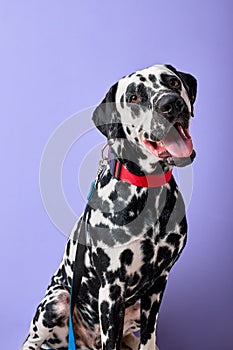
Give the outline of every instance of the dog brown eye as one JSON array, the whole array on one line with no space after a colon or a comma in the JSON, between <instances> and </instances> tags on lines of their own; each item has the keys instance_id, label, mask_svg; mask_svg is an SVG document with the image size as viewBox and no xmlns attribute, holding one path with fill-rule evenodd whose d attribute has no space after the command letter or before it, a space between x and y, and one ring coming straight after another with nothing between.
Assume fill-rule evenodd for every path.
<instances>
[{"instance_id":1,"label":"dog brown eye","mask_svg":"<svg viewBox=\"0 0 233 350\"><path fill-rule=\"evenodd\" d=\"M169 84L171 88L179 88L180 86L180 81L179 80L175 78L171 78L169 81Z\"/></svg>"},{"instance_id":2,"label":"dog brown eye","mask_svg":"<svg viewBox=\"0 0 233 350\"><path fill-rule=\"evenodd\" d=\"M140 97L139 96L135 94L136 95L131 95L129 99L129 102L132 103L139 103L140 101Z\"/></svg>"}]
</instances>

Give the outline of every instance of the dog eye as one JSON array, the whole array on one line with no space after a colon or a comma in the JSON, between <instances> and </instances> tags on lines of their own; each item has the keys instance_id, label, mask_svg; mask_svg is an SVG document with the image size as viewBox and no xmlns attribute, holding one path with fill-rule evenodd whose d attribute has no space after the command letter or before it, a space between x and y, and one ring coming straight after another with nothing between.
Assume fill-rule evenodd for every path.
<instances>
[{"instance_id":1,"label":"dog eye","mask_svg":"<svg viewBox=\"0 0 233 350\"><path fill-rule=\"evenodd\" d=\"M169 81L169 86L172 88L176 88L174 89L180 88L180 84L181 85L179 80L176 78L170 78Z\"/></svg>"},{"instance_id":2,"label":"dog eye","mask_svg":"<svg viewBox=\"0 0 233 350\"><path fill-rule=\"evenodd\" d=\"M140 101L141 100L139 95L133 94L135 95L131 95L129 98L129 103L139 103Z\"/></svg>"}]
</instances>

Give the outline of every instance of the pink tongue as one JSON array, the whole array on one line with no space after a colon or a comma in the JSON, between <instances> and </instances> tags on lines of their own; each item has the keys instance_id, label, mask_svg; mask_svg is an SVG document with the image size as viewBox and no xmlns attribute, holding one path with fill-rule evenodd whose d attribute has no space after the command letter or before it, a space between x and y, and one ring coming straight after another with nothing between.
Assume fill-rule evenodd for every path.
<instances>
[{"instance_id":1,"label":"pink tongue","mask_svg":"<svg viewBox=\"0 0 233 350\"><path fill-rule=\"evenodd\" d=\"M192 139L187 137L180 132L174 127L173 126L171 130L162 140L164 146L169 153L174 157L180 158L184 157L188 157L192 154L193 148Z\"/></svg>"}]
</instances>

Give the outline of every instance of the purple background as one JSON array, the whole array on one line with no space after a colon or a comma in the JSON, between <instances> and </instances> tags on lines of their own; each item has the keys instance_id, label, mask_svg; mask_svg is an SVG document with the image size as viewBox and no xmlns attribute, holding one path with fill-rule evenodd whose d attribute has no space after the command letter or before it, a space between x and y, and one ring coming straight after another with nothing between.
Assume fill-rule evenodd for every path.
<instances>
[{"instance_id":1,"label":"purple background","mask_svg":"<svg viewBox=\"0 0 233 350\"><path fill-rule=\"evenodd\" d=\"M171 63L180 70L192 72L198 79L199 86L194 119L192 123L192 134L198 156L194 165L194 188L191 204L188 209L189 227L189 238L187 247L171 274L159 317L158 340L161 350L231 350L233 341L232 322L233 307L232 298L232 210L231 149L232 109L232 1L177 0L168 2L158 1L68 1L8 1L0 3L1 89L1 174L1 316L0 320L1 348L6 350L17 349L24 339L36 306L41 299L52 274L60 262L66 239L49 220L41 200L39 184L39 170L42 153L48 139L58 125L75 112L98 103L103 97L109 86L123 75L156 63ZM83 199L77 196L73 187L78 186L73 177L65 181L71 200L77 206L77 215L82 211ZM97 131L91 135L98 143L101 138ZM93 165L93 177L96 170Z\"/></svg>"}]
</instances>

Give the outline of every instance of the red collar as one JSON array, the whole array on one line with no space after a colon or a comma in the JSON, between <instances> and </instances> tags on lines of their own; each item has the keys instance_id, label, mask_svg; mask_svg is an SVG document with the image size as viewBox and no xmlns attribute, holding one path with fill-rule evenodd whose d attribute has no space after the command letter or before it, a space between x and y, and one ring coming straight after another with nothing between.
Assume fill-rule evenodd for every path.
<instances>
[{"instance_id":1,"label":"red collar","mask_svg":"<svg viewBox=\"0 0 233 350\"><path fill-rule=\"evenodd\" d=\"M165 173L160 174L152 175L139 176L132 173L121 163L119 161L115 160L115 165L112 173L114 177L118 179L126 182L139 187L144 187L151 188L160 187L169 182L171 178L172 174L172 170Z\"/></svg>"}]
</instances>

